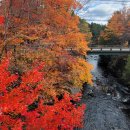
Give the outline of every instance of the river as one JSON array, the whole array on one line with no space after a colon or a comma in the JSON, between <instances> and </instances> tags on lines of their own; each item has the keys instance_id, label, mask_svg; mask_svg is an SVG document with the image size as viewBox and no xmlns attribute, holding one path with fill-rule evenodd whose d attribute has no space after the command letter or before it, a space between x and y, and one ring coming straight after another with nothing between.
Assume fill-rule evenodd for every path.
<instances>
[{"instance_id":1,"label":"river","mask_svg":"<svg viewBox=\"0 0 130 130\"><path fill-rule=\"evenodd\" d=\"M109 75L102 70L98 65L99 57L98 55L90 55L92 56L88 56L87 59L89 63L93 64L94 67L92 71L93 77L93 86L89 86L87 85L86 89L84 91L82 102L86 104L87 107L85 113L84 126L85 127L79 130L130 130L130 119L123 109L126 107L122 101L124 101L124 103L127 99L121 92L122 85L119 84L113 76ZM92 92L93 90L94 95L92 95L88 92Z\"/></svg>"}]
</instances>

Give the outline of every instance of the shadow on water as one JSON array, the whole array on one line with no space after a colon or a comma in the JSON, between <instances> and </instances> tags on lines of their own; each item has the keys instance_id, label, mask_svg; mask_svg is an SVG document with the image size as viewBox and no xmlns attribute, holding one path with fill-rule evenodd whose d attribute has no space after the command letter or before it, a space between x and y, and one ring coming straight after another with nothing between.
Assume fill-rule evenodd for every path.
<instances>
[{"instance_id":1,"label":"shadow on water","mask_svg":"<svg viewBox=\"0 0 130 130\"><path fill-rule=\"evenodd\" d=\"M93 77L93 86L85 86L85 90L83 95L82 102L86 104L87 106L85 113L84 128L81 129L84 130L130 130L130 119L128 115L127 111L122 110L122 108L126 107L122 102L123 99L124 101L124 98L121 92L120 88L122 88L122 85L117 82L115 78L104 71L98 66L99 56L97 55L90 55L87 57L87 61L93 65L94 67L92 71ZM93 95L90 95L90 92L93 92Z\"/></svg>"}]
</instances>

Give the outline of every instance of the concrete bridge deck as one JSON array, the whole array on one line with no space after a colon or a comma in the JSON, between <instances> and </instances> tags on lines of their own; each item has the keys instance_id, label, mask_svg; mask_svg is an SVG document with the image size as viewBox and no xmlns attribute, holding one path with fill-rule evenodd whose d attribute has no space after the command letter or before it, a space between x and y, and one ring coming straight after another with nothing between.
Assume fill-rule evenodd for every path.
<instances>
[{"instance_id":1,"label":"concrete bridge deck","mask_svg":"<svg viewBox=\"0 0 130 130\"><path fill-rule=\"evenodd\" d=\"M116 47L112 46L114 47L89 47L90 49L88 52L88 54L106 54L104 53L109 54L130 54L130 47Z\"/></svg>"}]
</instances>

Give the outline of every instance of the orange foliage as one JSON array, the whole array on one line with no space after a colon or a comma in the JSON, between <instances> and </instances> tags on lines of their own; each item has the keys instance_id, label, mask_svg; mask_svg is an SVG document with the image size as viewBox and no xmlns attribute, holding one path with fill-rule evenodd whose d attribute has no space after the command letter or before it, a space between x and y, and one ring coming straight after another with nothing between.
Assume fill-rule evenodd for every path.
<instances>
[{"instance_id":1,"label":"orange foliage","mask_svg":"<svg viewBox=\"0 0 130 130\"><path fill-rule=\"evenodd\" d=\"M105 31L101 33L101 38L105 40L106 43L108 41L109 44L110 42L113 44L121 44L127 46L128 44L128 42L130 38L130 32L129 34L130 26L130 16L129 9L125 9L125 8L121 11L119 11L115 12L109 21L105 30L103 30Z\"/></svg>"},{"instance_id":2,"label":"orange foliage","mask_svg":"<svg viewBox=\"0 0 130 130\"><path fill-rule=\"evenodd\" d=\"M71 92L71 87L78 87L82 89L82 84L85 82L92 84L91 79L92 77L90 73L91 69L91 65L88 64L85 60L85 56L88 49L85 34L80 33L78 27L79 21L79 17L74 14L74 9L80 7L80 4L75 0L43 0L24 0L26 1L20 0L19 1L15 0L9 1L3 0L3 3L6 1L8 13L10 14L7 19L10 21L8 26L7 35L8 39L6 44L12 44L17 46L13 49L14 53L13 52L14 56L11 60L15 62L12 66L17 66L21 72L29 69L34 60L40 61L44 61L46 64L44 69L45 73L45 80L47 81L45 84L46 93L45 94L48 99L52 96L63 93L66 91Z\"/></svg>"},{"instance_id":3,"label":"orange foliage","mask_svg":"<svg viewBox=\"0 0 130 130\"><path fill-rule=\"evenodd\" d=\"M43 82L44 76L43 78L44 73L40 71L42 70L44 65L43 63L26 72L22 75L12 74L8 71L9 64L9 60L5 58L0 65L0 83L1 81L0 88L0 129L5 130L11 129L12 130L24 130L22 129L31 130L38 130L42 129L49 130L57 130L61 129L72 130L77 127L82 127L83 120L83 116L85 107L84 105L78 106L77 106L70 101L72 100L76 101L80 99L79 94L77 95L72 95L76 98L72 98L69 94L64 94L63 98L59 100L59 99L55 97L53 105L46 105L44 101L43 97L41 94L43 90Z\"/></svg>"},{"instance_id":4,"label":"orange foliage","mask_svg":"<svg viewBox=\"0 0 130 130\"><path fill-rule=\"evenodd\" d=\"M21 129L22 126L27 126L27 129L37 129L37 130L42 128L48 130L54 128L54 130L61 129L66 129L70 130L81 125L83 113L83 107L78 107L69 101L73 98L69 95L73 93L72 88L77 88L81 90L84 82L87 82L88 84L92 84L92 76L90 72L93 67L87 62L85 58L88 48L85 34L80 33L80 31L78 27L79 23L79 17L74 14L74 10L81 5L75 0L16 0L2 0L2 4L0 10L1 14L6 16L7 23L0 27L0 40L2 43L2 50L6 50L1 52L3 55L9 51L13 52L12 53L11 61L9 69L13 72L18 72L21 76L17 81L17 76L13 78L13 82L16 86L12 87L11 77L12 75L6 70L6 76L9 77L9 84L6 83L4 89L7 93L1 98L0 103L4 110L0 116L0 117L4 123L0 127L7 128L7 125L15 130ZM28 111L27 106L35 102L33 101L38 101L38 105L35 111ZM38 65L41 61L45 63L45 67L41 66L39 73L39 68L33 69L32 70L32 66L35 60ZM55 98L60 96L64 97L61 101ZM6 12L2 11L6 5ZM43 73L44 70L44 79L41 78ZM48 106L49 102L51 105L53 102L53 106ZM9 86L9 91L6 91L7 87ZM9 112L9 115L4 114ZM43 103L48 105L42 105Z\"/></svg>"}]
</instances>

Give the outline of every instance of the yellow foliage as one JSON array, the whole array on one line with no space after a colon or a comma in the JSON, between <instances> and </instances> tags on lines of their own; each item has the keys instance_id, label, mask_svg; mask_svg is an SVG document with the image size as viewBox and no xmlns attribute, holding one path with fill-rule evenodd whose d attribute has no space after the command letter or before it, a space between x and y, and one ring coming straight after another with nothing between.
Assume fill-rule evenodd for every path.
<instances>
[{"instance_id":1,"label":"yellow foliage","mask_svg":"<svg viewBox=\"0 0 130 130\"><path fill-rule=\"evenodd\" d=\"M73 82L74 85L73 86L82 88L83 83L87 82L88 84L92 85L92 76L90 72L92 70L93 66L92 65L88 63L84 60L80 58L79 59L78 57L77 62L78 63L72 64L72 70L70 74L72 78L71 80L70 78L71 82Z\"/></svg>"},{"instance_id":2,"label":"yellow foliage","mask_svg":"<svg viewBox=\"0 0 130 130\"><path fill-rule=\"evenodd\" d=\"M64 91L68 91L68 88L75 87L82 88L83 83L86 82L92 85L92 76L90 72L93 67L82 58L85 56L88 49L86 38L85 34L80 33L78 26L79 22L79 17L74 14L73 9L80 6L76 0L44 0L45 9L39 10L40 14L34 13L33 6L30 10L26 15L26 11L22 18L22 16L18 18L18 12L20 12L19 8L13 11L17 13L12 15L13 19L11 19L11 25L8 31L10 40L8 40L8 44L20 44L13 50L12 66L17 66L22 73L33 66L31 65L35 62L38 63L44 60L45 64L44 71L46 84L44 85L47 95L51 95L55 96L56 94ZM73 49L70 51L66 50L69 48ZM36 20L32 19L36 17ZM33 0L32 3L33 5Z\"/></svg>"}]
</instances>

